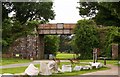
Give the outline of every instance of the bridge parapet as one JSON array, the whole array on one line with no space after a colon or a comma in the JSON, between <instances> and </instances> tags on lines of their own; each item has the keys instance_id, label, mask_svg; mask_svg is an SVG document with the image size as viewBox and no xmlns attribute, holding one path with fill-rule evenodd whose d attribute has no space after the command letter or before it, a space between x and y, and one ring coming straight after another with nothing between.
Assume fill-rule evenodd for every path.
<instances>
[{"instance_id":1,"label":"bridge parapet","mask_svg":"<svg viewBox=\"0 0 120 77\"><path fill-rule=\"evenodd\" d=\"M39 34L73 34L73 28L74 28L76 24L71 23L73 24L69 23L71 24L66 23L68 24L59 23L57 24L42 24L38 25L38 30Z\"/></svg>"}]
</instances>

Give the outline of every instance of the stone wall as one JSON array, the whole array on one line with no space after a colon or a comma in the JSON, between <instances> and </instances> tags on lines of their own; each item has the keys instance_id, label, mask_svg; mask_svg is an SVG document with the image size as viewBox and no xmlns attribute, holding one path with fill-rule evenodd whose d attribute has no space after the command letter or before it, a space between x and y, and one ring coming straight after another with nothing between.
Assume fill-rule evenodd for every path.
<instances>
[{"instance_id":1,"label":"stone wall","mask_svg":"<svg viewBox=\"0 0 120 77\"><path fill-rule=\"evenodd\" d=\"M36 59L37 57L38 49L39 41L37 40L39 40L37 36L29 35L26 37L22 37L16 40L15 41L10 49L11 52L13 52L13 57L17 57L29 59L32 58ZM17 56L15 55L19 54L19 56Z\"/></svg>"},{"instance_id":2,"label":"stone wall","mask_svg":"<svg viewBox=\"0 0 120 77\"><path fill-rule=\"evenodd\" d=\"M117 59L118 57L118 44L112 44L112 59Z\"/></svg>"}]
</instances>

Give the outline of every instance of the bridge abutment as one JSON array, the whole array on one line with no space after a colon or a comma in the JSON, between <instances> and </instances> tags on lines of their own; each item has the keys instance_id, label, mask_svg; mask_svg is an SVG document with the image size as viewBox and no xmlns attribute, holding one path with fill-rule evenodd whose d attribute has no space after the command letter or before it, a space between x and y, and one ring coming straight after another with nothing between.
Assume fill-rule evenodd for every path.
<instances>
[{"instance_id":1,"label":"bridge abutment","mask_svg":"<svg viewBox=\"0 0 120 77\"><path fill-rule=\"evenodd\" d=\"M44 35L39 35L39 44L38 48L39 48L38 54L38 58L39 60L44 59Z\"/></svg>"}]
</instances>

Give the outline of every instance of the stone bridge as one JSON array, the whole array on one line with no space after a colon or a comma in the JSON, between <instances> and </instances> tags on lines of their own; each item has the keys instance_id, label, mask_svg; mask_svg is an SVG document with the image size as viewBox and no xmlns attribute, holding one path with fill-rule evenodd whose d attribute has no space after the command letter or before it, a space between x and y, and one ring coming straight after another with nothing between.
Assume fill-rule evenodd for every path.
<instances>
[{"instance_id":1,"label":"stone bridge","mask_svg":"<svg viewBox=\"0 0 120 77\"><path fill-rule=\"evenodd\" d=\"M38 59L44 59L44 35L64 35L65 34L66 35L73 34L73 28L75 27L75 23L59 23L55 24L42 24L38 25L38 28L39 38L40 43L39 47L40 45L39 49L40 51L38 53L39 56Z\"/></svg>"}]
</instances>

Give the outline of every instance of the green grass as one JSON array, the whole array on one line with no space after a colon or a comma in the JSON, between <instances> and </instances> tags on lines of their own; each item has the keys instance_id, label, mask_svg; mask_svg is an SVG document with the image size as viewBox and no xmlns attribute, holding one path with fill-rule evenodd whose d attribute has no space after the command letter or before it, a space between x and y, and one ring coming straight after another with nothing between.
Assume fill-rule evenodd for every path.
<instances>
[{"instance_id":1,"label":"green grass","mask_svg":"<svg viewBox=\"0 0 120 77\"><path fill-rule=\"evenodd\" d=\"M27 67L18 67L16 68L10 68L2 69L2 73L9 73L13 74L18 73L23 73ZM19 70L18 71L18 69L19 69Z\"/></svg>"},{"instance_id":2,"label":"green grass","mask_svg":"<svg viewBox=\"0 0 120 77\"><path fill-rule=\"evenodd\" d=\"M64 53L57 53L56 58L62 59L66 59L75 58L76 56L76 54ZM114 65L118 63L118 60L106 60L106 64L113 64ZM80 62L93 62L93 60L80 60ZM104 64L104 60L98 60L98 62L100 62Z\"/></svg>"},{"instance_id":3,"label":"green grass","mask_svg":"<svg viewBox=\"0 0 120 77\"><path fill-rule=\"evenodd\" d=\"M56 58L63 59L68 59L76 57L75 56L75 54L65 53L57 53Z\"/></svg>"},{"instance_id":4,"label":"green grass","mask_svg":"<svg viewBox=\"0 0 120 77\"><path fill-rule=\"evenodd\" d=\"M106 64L112 64L113 65L118 64L118 60L106 60ZM93 60L80 60L80 62L87 62L90 63L88 62L93 62ZM98 60L98 62L100 62L104 64L104 60Z\"/></svg>"},{"instance_id":5,"label":"green grass","mask_svg":"<svg viewBox=\"0 0 120 77\"><path fill-rule=\"evenodd\" d=\"M63 73L53 74L53 76L56 75L78 75L90 72L92 72L100 70L106 70L110 68L105 67L103 68L98 69L86 70L79 71L67 72ZM23 73L27 67L26 65L25 67L9 68L3 69L2 68L2 73L13 73L11 74L19 73ZM70 62L61 62L59 66L61 68L63 64L70 64ZM40 64L36 64L35 66L39 68L40 68ZM82 65L83 66L87 64L79 63L81 64L77 64L78 65ZM73 64L72 66L73 68L76 64ZM18 69L19 69L19 70L18 71ZM12 71L11 72L11 70L12 70Z\"/></svg>"},{"instance_id":6,"label":"green grass","mask_svg":"<svg viewBox=\"0 0 120 77\"><path fill-rule=\"evenodd\" d=\"M24 63L31 62L31 60L24 59L12 58L2 58L2 63L0 63L0 67L2 65L14 64L19 63Z\"/></svg>"},{"instance_id":7,"label":"green grass","mask_svg":"<svg viewBox=\"0 0 120 77\"><path fill-rule=\"evenodd\" d=\"M104 67L102 68L97 69L87 70L75 71L62 73L52 74L51 77L56 77L56 75L62 77L60 76L64 76L67 75L65 76L69 75L74 76L75 75L79 75L92 72L103 70L108 70L110 68ZM27 67L18 67L16 68L3 69L2 72L3 73L9 73L13 74L17 73L20 74L18 73L23 73ZM35 66L39 68L39 65L35 65ZM18 71L18 69L19 69L19 70ZM12 70L12 71L11 72L11 70ZM38 77L39 77L39 76L38 75Z\"/></svg>"},{"instance_id":8,"label":"green grass","mask_svg":"<svg viewBox=\"0 0 120 77\"><path fill-rule=\"evenodd\" d=\"M18 63L24 63L31 62L31 60L22 59L10 58L2 58L2 64L0 64L1 65L15 64ZM18 73L23 73L27 67L28 66L24 67L10 68L2 69L2 73L13 73L11 74ZM76 71L74 71L70 73L69 72L67 73L58 73L57 75L76 75L85 73L92 72L100 70L104 70L109 69L105 67L105 68L96 69L90 70ZM74 56L72 56L76 54L61 53L58 53L56 57L60 59L65 59L74 58ZM106 60L106 63L109 64L117 65L120 66L120 65L118 65L118 60ZM81 66L87 65L81 62L93 62L93 60L80 60L81 63L76 65L83 65ZM70 64L70 62L61 62L59 66L61 68L63 64ZM98 62L104 63L104 60L98 60ZM40 64L36 65L35 66L39 68L40 66L38 65ZM73 67L77 64L73 64L72 67ZM53 74L55 75L57 74Z\"/></svg>"},{"instance_id":9,"label":"green grass","mask_svg":"<svg viewBox=\"0 0 120 77\"><path fill-rule=\"evenodd\" d=\"M27 66L23 67L19 67L13 68L8 68L2 69L2 73L9 73L13 74L18 73L23 73L27 67ZM34 66L38 67L36 68L40 68L40 64L38 64Z\"/></svg>"}]
</instances>

